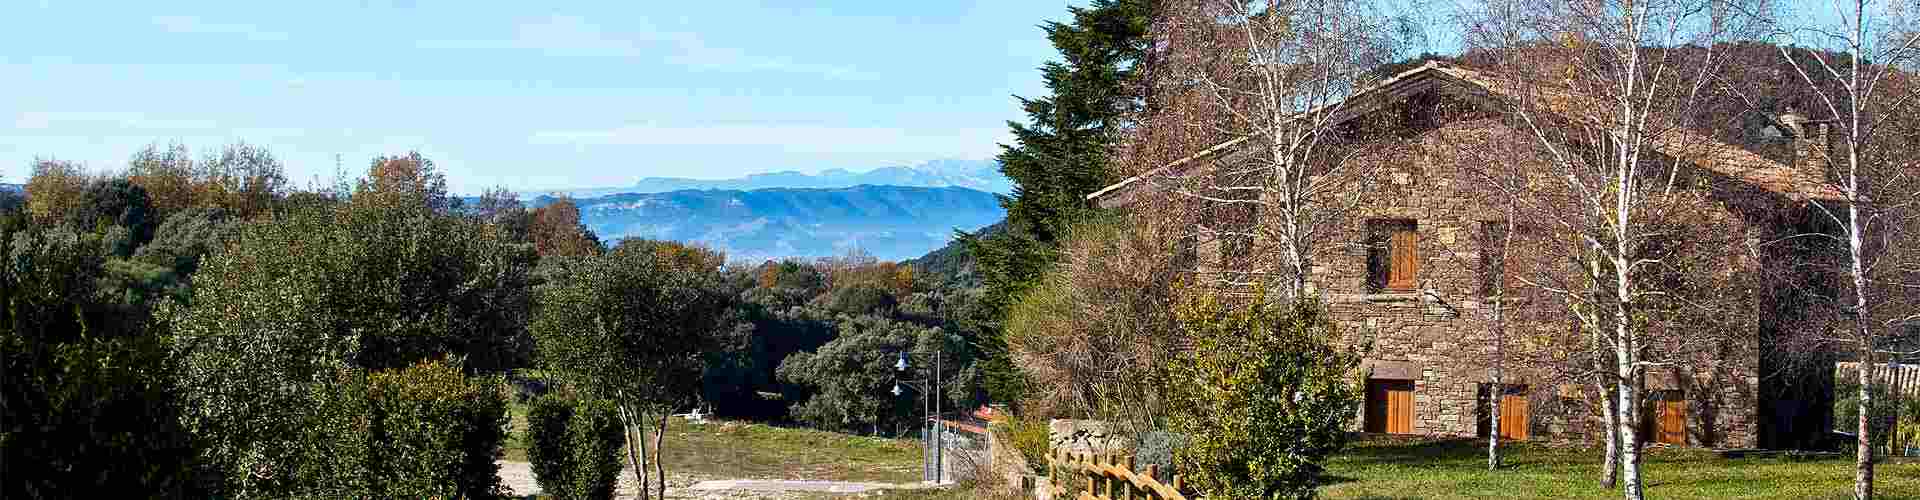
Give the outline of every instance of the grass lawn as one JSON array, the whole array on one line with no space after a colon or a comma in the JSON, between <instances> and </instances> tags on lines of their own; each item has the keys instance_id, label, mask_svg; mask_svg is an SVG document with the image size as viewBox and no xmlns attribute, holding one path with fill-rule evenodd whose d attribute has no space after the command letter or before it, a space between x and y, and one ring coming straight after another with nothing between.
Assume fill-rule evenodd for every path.
<instances>
[{"instance_id":1,"label":"grass lawn","mask_svg":"<svg viewBox=\"0 0 1920 500\"><path fill-rule=\"evenodd\" d=\"M669 426L664 458L670 469L718 478L739 479L797 479L903 483L920 481L921 453L918 440L876 438L805 429L786 428L732 421L714 421L697 426L677 420Z\"/></svg>"},{"instance_id":2,"label":"grass lawn","mask_svg":"<svg viewBox=\"0 0 1920 500\"><path fill-rule=\"evenodd\" d=\"M1321 489L1324 498L1347 499L1548 498L1619 498L1618 490L1602 489L1597 482L1601 456L1597 450L1551 447L1529 443L1503 443L1503 469L1487 471L1485 440L1409 440L1374 437L1356 441L1327 465L1334 483ZM1835 499L1851 498L1853 466L1850 458L1807 461L1792 461L1774 458L1723 459L1705 450L1651 448L1643 463L1644 483L1650 498ZM1876 493L1878 498L1920 498L1920 463L1883 463L1876 467Z\"/></svg>"},{"instance_id":3,"label":"grass lawn","mask_svg":"<svg viewBox=\"0 0 1920 500\"><path fill-rule=\"evenodd\" d=\"M716 479L798 479L906 483L920 480L921 454L919 440L875 438L804 429L786 428L742 422L712 420L696 426L676 417L669 425L664 457L669 473ZM526 431L525 406L514 404L509 409L512 431L504 450L506 460L526 461L524 437Z\"/></svg>"}]
</instances>

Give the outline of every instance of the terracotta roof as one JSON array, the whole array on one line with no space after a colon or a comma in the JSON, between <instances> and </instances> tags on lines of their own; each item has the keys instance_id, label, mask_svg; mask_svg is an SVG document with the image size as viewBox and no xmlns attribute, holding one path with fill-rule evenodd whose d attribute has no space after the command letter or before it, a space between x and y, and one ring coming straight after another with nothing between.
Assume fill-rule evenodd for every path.
<instances>
[{"instance_id":1,"label":"terracotta roof","mask_svg":"<svg viewBox=\"0 0 1920 500\"><path fill-rule=\"evenodd\" d=\"M1662 133L1652 145L1656 151L1771 192L1783 194L1795 199L1843 200L1844 194L1824 179L1820 172L1779 162L1691 130L1672 130ZM1582 122L1583 109L1604 109L1598 100L1551 87L1534 87L1528 95L1517 82L1492 76L1482 72L1444 64L1435 61L1401 73L1361 90L1335 106L1381 94L1394 98L1386 90L1423 78L1442 76L1484 91L1488 96L1511 102L1531 95L1546 110L1567 121ZM1144 180L1186 168L1188 164L1219 153L1247 140L1243 137L1227 141L1143 174L1129 178L1087 195L1086 199L1093 201L1126 189ZM1326 111L1324 107L1313 112Z\"/></svg>"}]
</instances>

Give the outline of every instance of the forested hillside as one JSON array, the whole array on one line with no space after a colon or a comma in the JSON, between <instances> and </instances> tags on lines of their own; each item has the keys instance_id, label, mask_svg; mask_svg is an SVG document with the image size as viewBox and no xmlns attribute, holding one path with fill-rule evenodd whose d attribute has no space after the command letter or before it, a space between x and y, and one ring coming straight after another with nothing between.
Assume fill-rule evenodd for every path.
<instances>
[{"instance_id":1,"label":"forested hillside","mask_svg":"<svg viewBox=\"0 0 1920 500\"><path fill-rule=\"evenodd\" d=\"M695 243L629 238L610 245L595 237L574 201L562 198L529 207L503 188L470 200L450 196L438 167L417 153L375 158L359 176L320 190L293 189L278 159L262 148L238 144L197 158L183 147L144 150L123 170L98 176L67 162L36 163L23 195L0 191L0 356L6 380L0 438L8 498L139 490L158 496L339 497L488 496L509 393L523 401L619 405L625 425L651 433L664 414L703 407L722 415L800 422L819 428L890 436L908 432L919 417L919 395L893 395L894 381L938 378L945 408L968 408L984 402L972 364L981 332L977 293L870 256L744 261ZM694 193L686 197L630 197L609 203L788 209L825 221L866 216L902 224L932 215L900 199L899 189L843 192ZM990 206L990 196L959 189L931 189L930 195ZM810 197L829 201L806 209L782 204ZM912 361L904 373L893 366L903 355Z\"/></svg>"},{"instance_id":2,"label":"forested hillside","mask_svg":"<svg viewBox=\"0 0 1920 500\"><path fill-rule=\"evenodd\" d=\"M948 243L956 230L971 231L1000 220L1004 213L991 193L956 187L938 188L866 185L831 189L686 190L661 193L630 193L572 200L580 209L582 222L603 240L612 241L628 238L658 239L698 243L729 254L730 260L747 261L787 258L817 258L859 252L890 260L916 257ZM543 206L555 198L543 197L532 199L531 206Z\"/></svg>"}]
</instances>

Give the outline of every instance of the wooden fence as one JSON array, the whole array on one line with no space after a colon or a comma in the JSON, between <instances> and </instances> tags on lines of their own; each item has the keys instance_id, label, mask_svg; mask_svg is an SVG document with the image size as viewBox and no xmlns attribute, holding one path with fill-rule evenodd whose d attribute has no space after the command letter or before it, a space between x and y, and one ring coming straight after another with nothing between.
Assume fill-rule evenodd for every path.
<instances>
[{"instance_id":1,"label":"wooden fence","mask_svg":"<svg viewBox=\"0 0 1920 500\"><path fill-rule=\"evenodd\" d=\"M1182 478L1177 475L1172 476L1169 483L1163 483L1158 480L1161 475L1158 465L1150 465L1143 471L1135 471L1133 457L1104 457L1099 455L1058 453L1052 458L1049 468L1050 499L1055 500L1189 500L1184 491Z\"/></svg>"},{"instance_id":2,"label":"wooden fence","mask_svg":"<svg viewBox=\"0 0 1920 500\"><path fill-rule=\"evenodd\" d=\"M1872 372L1870 378L1878 383L1889 384L1891 390L1911 396L1920 396L1920 366L1912 363L1896 365L1881 363L1877 363L1868 369ZM1835 374L1838 381L1858 381L1858 362L1838 362L1836 366Z\"/></svg>"}]
</instances>

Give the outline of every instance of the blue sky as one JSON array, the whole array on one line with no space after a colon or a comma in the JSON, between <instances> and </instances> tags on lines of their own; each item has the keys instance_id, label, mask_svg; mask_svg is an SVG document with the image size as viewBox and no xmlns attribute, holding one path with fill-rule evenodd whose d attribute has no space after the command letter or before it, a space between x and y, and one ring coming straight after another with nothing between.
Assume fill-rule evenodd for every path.
<instances>
[{"instance_id":1,"label":"blue sky","mask_svg":"<svg viewBox=\"0 0 1920 500\"><path fill-rule=\"evenodd\" d=\"M178 141L201 153L238 140L267 146L284 160L296 184L332 177L337 154L348 173L358 173L373 155L419 150L444 168L455 191L470 193L498 183L521 189L619 185L644 176L726 177L781 169L867 168L945 158L989 159L1007 139L1005 121L1022 116L1011 96L1043 93L1035 67L1055 56L1036 24L1065 17L1068 1L1050 0L780 2L609 2L548 7L536 2L439 1L285 2L81 2L10 0L0 16L0 182L22 182L34 157L80 161L96 170L120 169L132 152L149 143Z\"/></svg>"}]
</instances>

